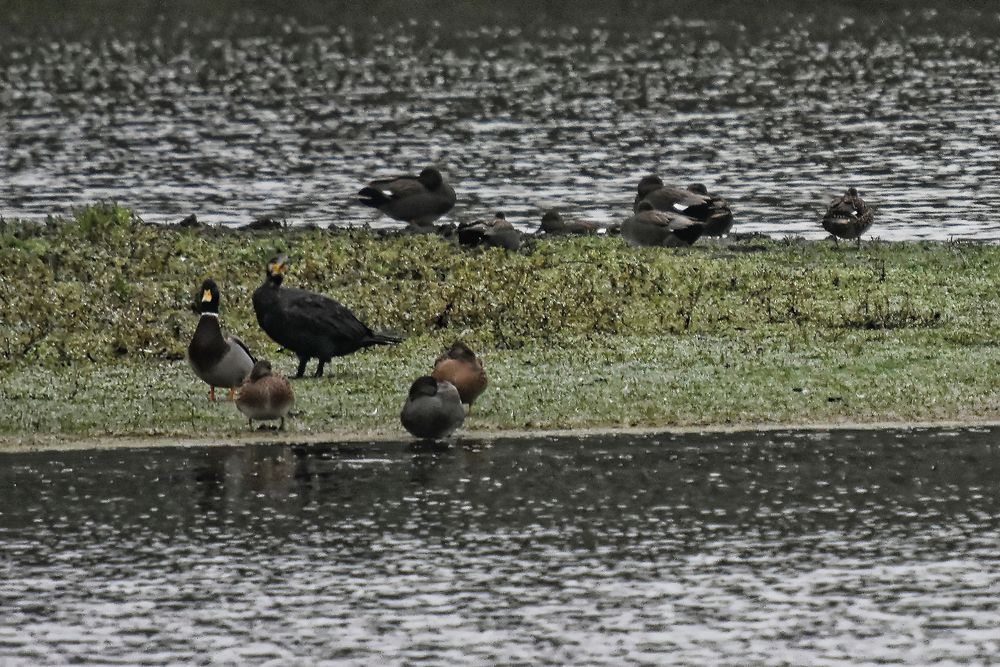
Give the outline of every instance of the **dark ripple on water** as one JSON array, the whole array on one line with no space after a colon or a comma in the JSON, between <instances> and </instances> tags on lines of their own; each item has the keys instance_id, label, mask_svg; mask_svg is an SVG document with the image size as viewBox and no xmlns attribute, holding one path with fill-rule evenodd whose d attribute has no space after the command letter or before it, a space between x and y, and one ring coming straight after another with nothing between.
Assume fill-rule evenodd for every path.
<instances>
[{"instance_id":1,"label":"dark ripple on water","mask_svg":"<svg viewBox=\"0 0 1000 667\"><path fill-rule=\"evenodd\" d=\"M0 550L0 662L11 665L62 662L149 664L212 662L247 664L333 661L337 664L709 664L984 664L1000 650L997 548L1000 531L999 457L995 430L629 437L496 442L429 452L404 445L215 448L6 455L0 468Z\"/></svg>"},{"instance_id":2,"label":"dark ripple on water","mask_svg":"<svg viewBox=\"0 0 1000 667\"><path fill-rule=\"evenodd\" d=\"M448 170L461 199L451 219L469 219L503 208L514 221L533 229L548 206L610 223L626 215L638 177L652 171L678 182L702 181L734 202L740 230L822 237L817 221L829 199L853 183L880 209L875 234L887 239L1000 238L994 215L1000 200L997 156L1000 143L1000 38L947 32L947 22L933 13L910 32L898 26L882 34L851 22L800 30L795 23L753 38L727 22L667 20L633 35L605 28L495 29L452 35L447 43L424 31L364 35L364 46L351 30L277 28L274 37L105 41L94 47L59 42L14 46L0 58L0 123L8 143L0 192L0 214L35 218L100 198L126 202L151 221L174 221L194 211L205 221L238 224L263 214L318 224L394 224L348 202L367 179L436 163ZM915 29L941 25L942 35Z\"/></svg>"}]
</instances>

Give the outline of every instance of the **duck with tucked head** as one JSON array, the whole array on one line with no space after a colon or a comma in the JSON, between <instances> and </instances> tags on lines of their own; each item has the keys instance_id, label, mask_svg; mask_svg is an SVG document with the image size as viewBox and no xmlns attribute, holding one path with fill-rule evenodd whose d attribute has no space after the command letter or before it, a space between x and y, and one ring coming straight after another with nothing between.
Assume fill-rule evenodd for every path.
<instances>
[{"instance_id":1,"label":"duck with tucked head","mask_svg":"<svg viewBox=\"0 0 1000 667\"><path fill-rule=\"evenodd\" d=\"M707 198L710 206L708 214L705 220L704 236L719 237L727 235L732 228L734 220L732 210L727 200L710 193L705 185L700 183L695 183L688 186L688 191Z\"/></svg>"},{"instance_id":2,"label":"duck with tucked head","mask_svg":"<svg viewBox=\"0 0 1000 667\"><path fill-rule=\"evenodd\" d=\"M843 196L836 198L829 206L821 224L826 231L833 235L834 239L857 239L860 247L860 238L872 225L874 221L874 209L867 204L860 196L854 187L850 187Z\"/></svg>"},{"instance_id":3,"label":"duck with tucked head","mask_svg":"<svg viewBox=\"0 0 1000 667\"><path fill-rule=\"evenodd\" d=\"M522 233L509 222L503 212L496 212L492 220L478 220L467 223L461 223L455 231L460 244L469 247L474 247L482 245L489 247L497 247L512 251L518 251L522 244Z\"/></svg>"},{"instance_id":4,"label":"duck with tucked head","mask_svg":"<svg viewBox=\"0 0 1000 667\"><path fill-rule=\"evenodd\" d=\"M188 347L188 360L196 375L210 385L209 400L215 401L215 387L229 387L228 399L232 400L236 388L240 386L252 369L255 360L244 343L235 337L223 335L219 321L220 289L210 277L202 283L197 307L200 313L199 322Z\"/></svg>"},{"instance_id":5,"label":"duck with tucked head","mask_svg":"<svg viewBox=\"0 0 1000 667\"><path fill-rule=\"evenodd\" d=\"M565 220L556 209L552 209L543 214L540 226L539 231L547 235L591 235L596 234L599 228L598 224L594 222L583 220Z\"/></svg>"},{"instance_id":6,"label":"duck with tucked head","mask_svg":"<svg viewBox=\"0 0 1000 667\"><path fill-rule=\"evenodd\" d=\"M326 363L334 357L347 355L366 347L400 343L401 338L374 332L359 320L348 308L331 298L305 290L282 287L284 276L287 271L287 257L280 255L268 261L264 283L253 293L253 304L258 324L267 335L280 345L296 354L300 360L295 378L303 377L308 361L313 357L319 360L315 376L321 378Z\"/></svg>"},{"instance_id":7,"label":"duck with tucked head","mask_svg":"<svg viewBox=\"0 0 1000 667\"><path fill-rule=\"evenodd\" d=\"M437 380L450 382L458 390L462 403L468 406L470 410L473 403L485 389L488 383L487 377L482 362L471 348L461 341L455 341L450 348L436 359L432 373L432 377Z\"/></svg>"},{"instance_id":8,"label":"duck with tucked head","mask_svg":"<svg viewBox=\"0 0 1000 667\"><path fill-rule=\"evenodd\" d=\"M249 376L240 389L236 399L236 405L239 411L247 417L251 428L254 420L280 420L279 430L284 430L285 418L294 404L294 395L290 384L286 378L273 372L270 362L266 360L259 360L253 367Z\"/></svg>"},{"instance_id":9,"label":"duck with tucked head","mask_svg":"<svg viewBox=\"0 0 1000 667\"><path fill-rule=\"evenodd\" d=\"M405 222L419 230L429 230L433 222L451 210L456 202L456 194L439 170L433 167L427 167L417 176L410 175L372 181L357 194L357 201L366 206L377 209L393 219Z\"/></svg>"},{"instance_id":10,"label":"duck with tucked head","mask_svg":"<svg viewBox=\"0 0 1000 667\"><path fill-rule=\"evenodd\" d=\"M636 213L623 222L621 228L621 235L629 245L643 247L661 246L668 247L687 246L692 244L703 234L705 223L685 216L665 211L655 210L649 201L641 201Z\"/></svg>"},{"instance_id":11,"label":"duck with tucked head","mask_svg":"<svg viewBox=\"0 0 1000 667\"><path fill-rule=\"evenodd\" d=\"M416 379L411 385L408 396L400 415L401 423L407 431L416 437L424 439L439 439L448 437L464 423L465 411L457 388L449 382L437 380L430 376L423 376Z\"/></svg>"}]
</instances>

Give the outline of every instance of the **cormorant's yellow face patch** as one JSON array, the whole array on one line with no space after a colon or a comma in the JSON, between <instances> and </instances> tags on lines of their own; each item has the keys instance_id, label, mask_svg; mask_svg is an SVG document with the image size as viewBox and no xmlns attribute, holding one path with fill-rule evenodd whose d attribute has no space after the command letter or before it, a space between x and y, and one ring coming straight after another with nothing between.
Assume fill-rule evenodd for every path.
<instances>
[{"instance_id":1,"label":"cormorant's yellow face patch","mask_svg":"<svg viewBox=\"0 0 1000 667\"><path fill-rule=\"evenodd\" d=\"M271 275L284 275L286 271L286 267L285 263L281 262L275 262L271 263L269 267Z\"/></svg>"},{"instance_id":2,"label":"cormorant's yellow face patch","mask_svg":"<svg viewBox=\"0 0 1000 667\"><path fill-rule=\"evenodd\" d=\"M211 302L213 299L211 290L207 289L203 291L202 300L201 298L202 302Z\"/></svg>"}]
</instances>

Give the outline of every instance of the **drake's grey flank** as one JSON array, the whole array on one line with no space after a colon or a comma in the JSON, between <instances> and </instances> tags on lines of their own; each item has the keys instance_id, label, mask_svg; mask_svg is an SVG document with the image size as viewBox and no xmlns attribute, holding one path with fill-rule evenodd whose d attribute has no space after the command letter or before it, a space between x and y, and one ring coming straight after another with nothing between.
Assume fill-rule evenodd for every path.
<instances>
[{"instance_id":1,"label":"drake's grey flank","mask_svg":"<svg viewBox=\"0 0 1000 667\"><path fill-rule=\"evenodd\" d=\"M255 360L246 345L236 337L223 335L219 321L220 290L214 281L210 278L204 281L201 286L198 307L200 318L187 350L189 363L197 376L210 385L209 400L215 401L215 386L229 388L228 398L232 400L235 391L250 373Z\"/></svg>"}]
</instances>

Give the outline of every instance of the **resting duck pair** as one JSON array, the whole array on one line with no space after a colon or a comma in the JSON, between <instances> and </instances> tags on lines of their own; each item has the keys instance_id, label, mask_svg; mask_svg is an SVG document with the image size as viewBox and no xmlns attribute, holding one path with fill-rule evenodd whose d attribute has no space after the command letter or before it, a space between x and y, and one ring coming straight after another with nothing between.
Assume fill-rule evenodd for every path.
<instances>
[{"instance_id":1,"label":"resting duck pair","mask_svg":"<svg viewBox=\"0 0 1000 667\"><path fill-rule=\"evenodd\" d=\"M637 193L633 208L635 213L639 212L640 204L645 201L655 210L681 215L703 223L703 234L710 236L723 236L731 230L733 223L733 215L729 203L723 198L710 194L703 184L697 183L690 185L686 189L674 186L665 185L658 175L649 175L641 179L637 187Z\"/></svg>"},{"instance_id":2,"label":"resting duck pair","mask_svg":"<svg viewBox=\"0 0 1000 667\"><path fill-rule=\"evenodd\" d=\"M418 438L439 439L448 437L463 424L466 414L466 405L471 411L471 405L486 388L488 381L481 361L467 345L457 340L448 350L436 359L431 375L421 376L414 381L400 415L401 423L407 431Z\"/></svg>"},{"instance_id":3,"label":"resting duck pair","mask_svg":"<svg viewBox=\"0 0 1000 667\"><path fill-rule=\"evenodd\" d=\"M474 247L482 245L516 251L522 246L523 234L510 223L502 212L496 212L493 220L478 220L466 223L460 223L454 231L461 246ZM597 233L599 225L593 222L580 220L564 220L557 210L551 209L543 215L538 232L547 236L570 235L592 235Z\"/></svg>"}]
</instances>

